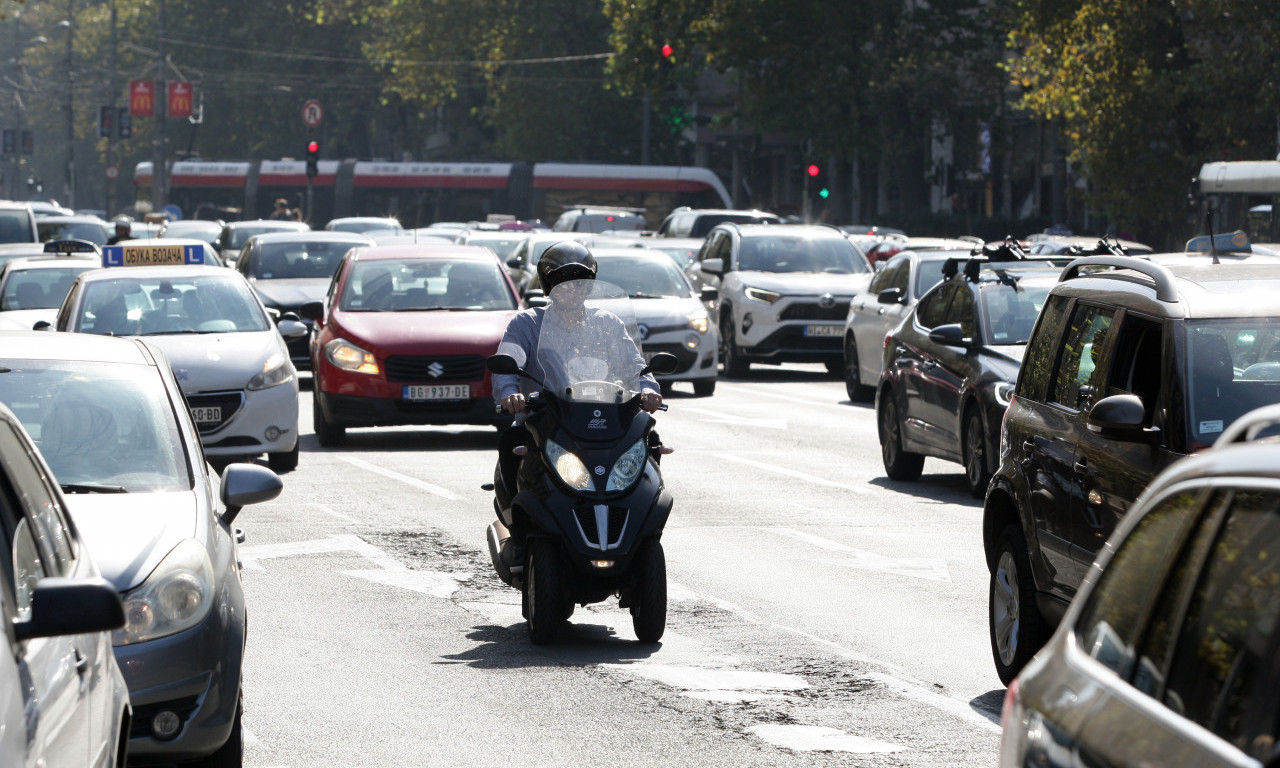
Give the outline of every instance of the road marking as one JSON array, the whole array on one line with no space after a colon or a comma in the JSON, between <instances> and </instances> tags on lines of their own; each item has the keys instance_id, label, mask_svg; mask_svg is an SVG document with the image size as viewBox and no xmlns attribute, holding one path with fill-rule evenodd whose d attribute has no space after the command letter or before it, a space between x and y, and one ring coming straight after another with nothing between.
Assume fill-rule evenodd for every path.
<instances>
[{"instance_id":1,"label":"road marking","mask_svg":"<svg viewBox=\"0 0 1280 768\"><path fill-rule=\"evenodd\" d=\"M812 398L799 397L778 393L765 388L747 387L740 387L753 397L763 397L810 406L821 406L847 414L851 413L848 407L844 405L827 401L816 396ZM824 391L823 397L829 396ZM875 415L872 410L871 415Z\"/></svg>"},{"instance_id":2,"label":"road marking","mask_svg":"<svg viewBox=\"0 0 1280 768\"><path fill-rule=\"evenodd\" d=\"M357 467L404 483L449 500L460 500L462 497L442 487L374 465L361 459L350 457L342 457L343 460Z\"/></svg>"},{"instance_id":3,"label":"road marking","mask_svg":"<svg viewBox=\"0 0 1280 768\"><path fill-rule=\"evenodd\" d=\"M323 504L312 502L311 504L319 509L326 514L346 522L355 523L359 523L359 520L338 512Z\"/></svg>"},{"instance_id":4,"label":"road marking","mask_svg":"<svg viewBox=\"0 0 1280 768\"><path fill-rule=\"evenodd\" d=\"M794 751L813 751L846 752L863 754L876 753L886 753L906 751L907 747L887 743L853 735L841 730L817 726L793 725L771 723L752 726L746 730L768 743Z\"/></svg>"},{"instance_id":5,"label":"road marking","mask_svg":"<svg viewBox=\"0 0 1280 768\"><path fill-rule=\"evenodd\" d=\"M702 421L731 425L782 430L787 430L787 421L783 419L755 419L733 414L720 412L694 407L682 407L680 410L703 415Z\"/></svg>"},{"instance_id":6,"label":"road marking","mask_svg":"<svg viewBox=\"0 0 1280 768\"><path fill-rule=\"evenodd\" d=\"M864 495L871 495L872 491L862 485L855 485L836 482L805 473L783 468L773 463L761 462L726 453L715 453L714 456L723 460L750 466L770 472L795 478L819 485L841 489Z\"/></svg>"},{"instance_id":7,"label":"road marking","mask_svg":"<svg viewBox=\"0 0 1280 768\"><path fill-rule=\"evenodd\" d=\"M266 545L258 545L240 548L240 557L246 568L261 570L259 561L274 558L342 552L352 552L361 555L377 564L381 569L398 571L407 570L405 566L381 550L353 534L339 534L324 539Z\"/></svg>"},{"instance_id":8,"label":"road marking","mask_svg":"<svg viewBox=\"0 0 1280 768\"><path fill-rule=\"evenodd\" d=\"M650 679L670 687L686 691L706 691L725 692L748 691L794 691L809 688L808 682L796 675L733 669L713 669L655 664L600 664L602 668L621 673Z\"/></svg>"},{"instance_id":9,"label":"road marking","mask_svg":"<svg viewBox=\"0 0 1280 768\"><path fill-rule=\"evenodd\" d=\"M893 558L855 548L811 534L787 528L767 528L766 530L801 541L826 550L851 555L846 559L817 561L822 563L857 569L904 576L948 583L952 581L945 561L931 558Z\"/></svg>"},{"instance_id":10,"label":"road marking","mask_svg":"<svg viewBox=\"0 0 1280 768\"><path fill-rule=\"evenodd\" d=\"M364 571L339 571L344 574L384 585L406 589L445 599L451 598L463 583L473 576L469 573L447 573L428 571L362 570Z\"/></svg>"}]
</instances>

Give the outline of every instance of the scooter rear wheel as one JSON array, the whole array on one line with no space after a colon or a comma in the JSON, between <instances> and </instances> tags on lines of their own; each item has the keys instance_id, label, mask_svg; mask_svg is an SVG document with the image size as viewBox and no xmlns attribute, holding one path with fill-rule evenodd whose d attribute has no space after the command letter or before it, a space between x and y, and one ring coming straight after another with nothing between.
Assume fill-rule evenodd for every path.
<instances>
[{"instance_id":1,"label":"scooter rear wheel","mask_svg":"<svg viewBox=\"0 0 1280 768\"><path fill-rule=\"evenodd\" d=\"M525 614L531 642L536 645L546 644L553 641L565 619L563 607L563 594L564 590L560 557L554 545L544 540L536 539L529 543L526 566L524 593Z\"/></svg>"},{"instance_id":2,"label":"scooter rear wheel","mask_svg":"<svg viewBox=\"0 0 1280 768\"><path fill-rule=\"evenodd\" d=\"M633 562L635 577L630 610L633 618L633 628L638 639L645 643L654 643L659 641L664 633L667 603L667 588L664 550L659 540L650 539L642 545Z\"/></svg>"}]
</instances>

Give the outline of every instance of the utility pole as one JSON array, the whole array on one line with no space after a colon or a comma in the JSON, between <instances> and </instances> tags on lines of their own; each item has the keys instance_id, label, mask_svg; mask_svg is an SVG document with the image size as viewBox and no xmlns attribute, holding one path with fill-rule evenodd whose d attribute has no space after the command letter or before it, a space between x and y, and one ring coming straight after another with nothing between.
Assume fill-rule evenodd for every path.
<instances>
[{"instance_id":1,"label":"utility pole","mask_svg":"<svg viewBox=\"0 0 1280 768\"><path fill-rule=\"evenodd\" d=\"M75 208L74 118L74 97L73 46L75 9L73 0L67 0L67 17L65 21L66 37L66 85L67 89L66 102L66 157L64 203L68 208Z\"/></svg>"},{"instance_id":2,"label":"utility pole","mask_svg":"<svg viewBox=\"0 0 1280 768\"><path fill-rule=\"evenodd\" d=\"M168 176L166 164L166 118L168 109L167 96L168 98L165 43L166 29L166 9L165 0L158 0L158 75L155 92L155 133L153 144L152 201L153 211L158 212L167 205Z\"/></svg>"},{"instance_id":3,"label":"utility pole","mask_svg":"<svg viewBox=\"0 0 1280 768\"><path fill-rule=\"evenodd\" d=\"M115 139L120 130L119 123L120 118L117 103L118 86L117 81L118 50L117 27L117 7L116 0L110 0L110 41L111 49L108 85L111 121L111 130L107 138L107 167L116 166ZM106 178L106 208L107 216L113 216L116 210L116 198L117 179ZM153 179L155 174L153 169Z\"/></svg>"}]
</instances>

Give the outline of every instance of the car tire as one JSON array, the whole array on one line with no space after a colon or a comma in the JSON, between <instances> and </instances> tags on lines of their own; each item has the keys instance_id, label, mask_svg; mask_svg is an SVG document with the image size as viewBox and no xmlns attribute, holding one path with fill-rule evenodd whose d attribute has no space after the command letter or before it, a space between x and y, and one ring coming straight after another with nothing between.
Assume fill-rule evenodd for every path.
<instances>
[{"instance_id":1,"label":"car tire","mask_svg":"<svg viewBox=\"0 0 1280 768\"><path fill-rule=\"evenodd\" d=\"M924 455L907 452L903 448L901 434L901 422L892 393L887 390L881 394L879 409L879 436L881 444L883 464L889 478L898 481L910 481L918 479L922 472L924 460Z\"/></svg>"},{"instance_id":2,"label":"car tire","mask_svg":"<svg viewBox=\"0 0 1280 768\"><path fill-rule=\"evenodd\" d=\"M634 632L641 643L657 643L664 633L667 607L667 590L665 556L661 542L656 539L649 539L642 545L633 562L634 578L630 606Z\"/></svg>"},{"instance_id":3,"label":"car tire","mask_svg":"<svg viewBox=\"0 0 1280 768\"><path fill-rule=\"evenodd\" d=\"M1007 686L1048 639L1050 630L1036 603L1035 590L1025 538L1018 525L1009 525L999 535L990 579L989 600L989 628L993 657L999 678Z\"/></svg>"},{"instance_id":4,"label":"car tire","mask_svg":"<svg viewBox=\"0 0 1280 768\"><path fill-rule=\"evenodd\" d=\"M976 405L972 405L966 410L962 435L962 455L967 485L971 494L976 498L984 498L992 474L988 469L986 435L980 410Z\"/></svg>"},{"instance_id":5,"label":"car tire","mask_svg":"<svg viewBox=\"0 0 1280 768\"><path fill-rule=\"evenodd\" d=\"M564 589L560 557L555 545L542 538L529 541L525 573L524 602L527 625L531 642L535 645L547 644L554 640L565 620L564 609Z\"/></svg>"},{"instance_id":6,"label":"car tire","mask_svg":"<svg viewBox=\"0 0 1280 768\"><path fill-rule=\"evenodd\" d=\"M296 440L294 447L289 451L273 453L268 453L268 467L274 472L278 474L292 471L296 469L299 461L299 444Z\"/></svg>"},{"instance_id":7,"label":"car tire","mask_svg":"<svg viewBox=\"0 0 1280 768\"><path fill-rule=\"evenodd\" d=\"M716 379L711 379L707 380L698 380L693 382L693 387L695 396L700 397L708 397L714 394L716 386Z\"/></svg>"},{"instance_id":8,"label":"car tire","mask_svg":"<svg viewBox=\"0 0 1280 768\"><path fill-rule=\"evenodd\" d=\"M659 381L660 393L664 398L670 397L673 389L673 384L669 381Z\"/></svg>"},{"instance_id":9,"label":"car tire","mask_svg":"<svg viewBox=\"0 0 1280 768\"><path fill-rule=\"evenodd\" d=\"M749 375L750 363L742 358L741 352L736 347L736 336L733 328L732 311L729 307L722 310L727 316L722 322L720 338L721 342L720 358L725 375L737 378L742 378Z\"/></svg>"},{"instance_id":10,"label":"car tire","mask_svg":"<svg viewBox=\"0 0 1280 768\"><path fill-rule=\"evenodd\" d=\"M836 378L843 376L844 368L843 360L828 360L823 362L829 376Z\"/></svg>"},{"instance_id":11,"label":"car tire","mask_svg":"<svg viewBox=\"0 0 1280 768\"><path fill-rule=\"evenodd\" d=\"M862 384L860 378L860 364L855 339L850 333L846 338L844 348L844 372L847 395L852 402L863 402L870 401L874 396L874 388Z\"/></svg>"},{"instance_id":12,"label":"car tire","mask_svg":"<svg viewBox=\"0 0 1280 768\"><path fill-rule=\"evenodd\" d=\"M243 764L243 739L242 716L243 708L241 700L237 705L231 732L227 741L215 752L196 763L199 768L240 768Z\"/></svg>"},{"instance_id":13,"label":"car tire","mask_svg":"<svg viewBox=\"0 0 1280 768\"><path fill-rule=\"evenodd\" d=\"M346 441L346 432L344 427L334 425L326 420L319 400L320 396L319 388L315 386L313 394L313 427L319 444L324 447L336 447L344 445Z\"/></svg>"}]
</instances>

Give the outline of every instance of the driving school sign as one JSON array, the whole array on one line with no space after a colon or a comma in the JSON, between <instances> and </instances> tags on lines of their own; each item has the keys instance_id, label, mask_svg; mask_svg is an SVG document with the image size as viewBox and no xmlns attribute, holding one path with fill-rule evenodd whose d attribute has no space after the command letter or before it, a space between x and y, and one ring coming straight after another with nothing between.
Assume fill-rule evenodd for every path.
<instances>
[{"instance_id":1,"label":"driving school sign","mask_svg":"<svg viewBox=\"0 0 1280 768\"><path fill-rule=\"evenodd\" d=\"M178 245L105 246L102 251L102 267L146 266L163 265L199 265L204 263L203 245Z\"/></svg>"}]
</instances>

